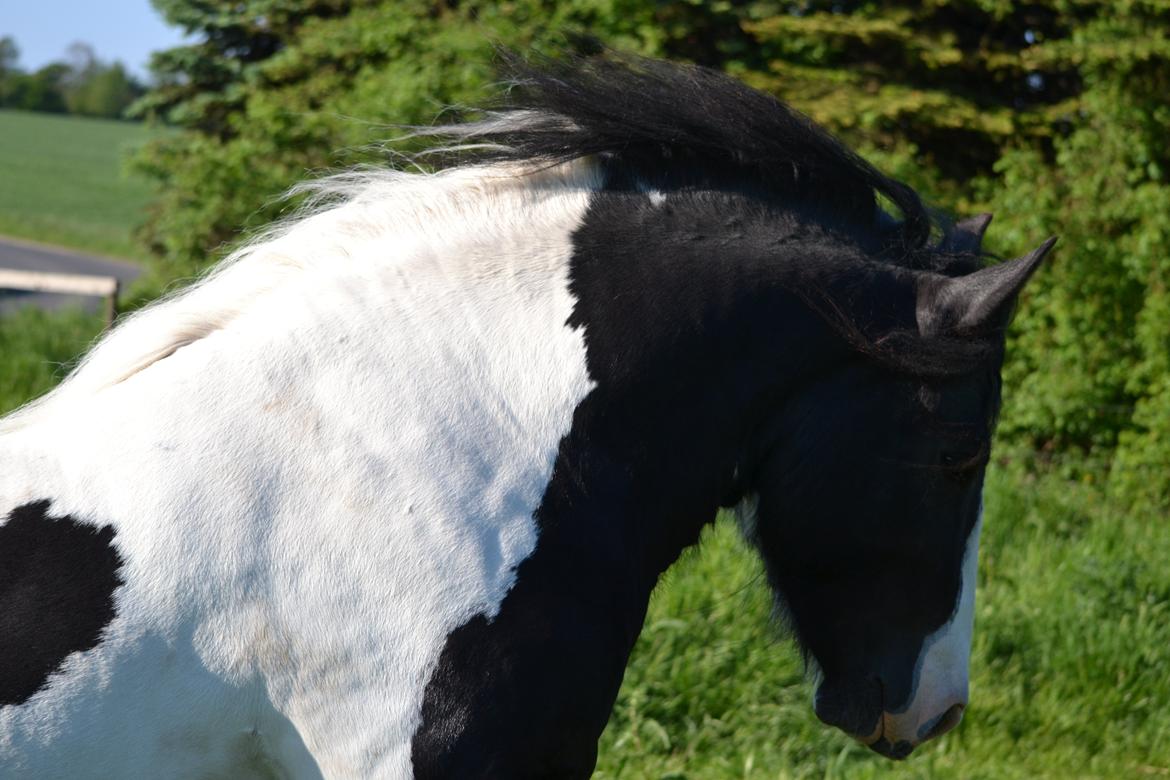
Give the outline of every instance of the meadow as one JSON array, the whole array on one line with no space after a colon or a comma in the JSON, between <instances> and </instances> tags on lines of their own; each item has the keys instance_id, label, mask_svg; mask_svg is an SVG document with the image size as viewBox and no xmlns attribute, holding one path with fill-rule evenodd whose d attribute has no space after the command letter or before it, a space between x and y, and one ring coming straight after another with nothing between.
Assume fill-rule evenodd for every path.
<instances>
[{"instance_id":1,"label":"meadow","mask_svg":"<svg viewBox=\"0 0 1170 780\"><path fill-rule=\"evenodd\" d=\"M125 172L126 153L146 142L156 131L136 123L4 110L0 112L0 234L75 248L115 257L136 258L142 255L141 247L134 242L132 234L150 197L150 184Z\"/></svg>"},{"instance_id":2,"label":"meadow","mask_svg":"<svg viewBox=\"0 0 1170 780\"><path fill-rule=\"evenodd\" d=\"M126 156L158 131L133 123L79 117L0 110L0 235L75 248L86 252L133 259L145 255L132 236L150 197L150 184L125 172ZM64 375L68 366L102 331L101 317L74 310L46 313L31 308L0 318L0 410L6 411L48 390Z\"/></svg>"}]
</instances>

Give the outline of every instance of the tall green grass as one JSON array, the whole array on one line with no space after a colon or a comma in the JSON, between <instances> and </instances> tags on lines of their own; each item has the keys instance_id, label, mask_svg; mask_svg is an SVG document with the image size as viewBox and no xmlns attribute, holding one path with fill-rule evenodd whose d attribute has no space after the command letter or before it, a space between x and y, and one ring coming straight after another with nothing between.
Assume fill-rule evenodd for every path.
<instances>
[{"instance_id":1,"label":"tall green grass","mask_svg":"<svg viewBox=\"0 0 1170 780\"><path fill-rule=\"evenodd\" d=\"M148 141L157 131L134 123L0 110L0 234L61 245L114 256L136 258L143 252L133 241L132 230L140 222L150 195L150 186L144 180L127 175L124 170L126 153Z\"/></svg>"},{"instance_id":2,"label":"tall green grass","mask_svg":"<svg viewBox=\"0 0 1170 780\"><path fill-rule=\"evenodd\" d=\"M1133 778L1170 776L1170 527L1162 517L1130 516L1105 503L1096 487L994 466L988 477L969 708L960 729L919 750L904 763L892 764L818 722L811 710L812 690L794 650L774 629L760 564L726 518L705 533L701 544L669 572L657 591L601 748L598 778Z\"/></svg>"},{"instance_id":3,"label":"tall green grass","mask_svg":"<svg viewBox=\"0 0 1170 780\"><path fill-rule=\"evenodd\" d=\"M48 391L64 376L68 369L101 332L104 323L101 316L76 309L48 312L32 307L26 307L14 312L0 315L0 416Z\"/></svg>"}]
</instances>

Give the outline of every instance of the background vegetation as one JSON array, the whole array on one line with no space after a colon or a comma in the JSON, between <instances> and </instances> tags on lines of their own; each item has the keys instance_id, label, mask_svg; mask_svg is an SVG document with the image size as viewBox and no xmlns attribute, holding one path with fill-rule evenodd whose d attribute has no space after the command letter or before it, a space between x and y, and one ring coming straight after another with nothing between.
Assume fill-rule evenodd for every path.
<instances>
[{"instance_id":1,"label":"background vegetation","mask_svg":"<svg viewBox=\"0 0 1170 780\"><path fill-rule=\"evenodd\" d=\"M130 75L120 62L109 63L99 60L91 47L83 43L76 43L70 47L64 60L50 63L32 72L26 72L19 67L19 46L11 36L0 37L0 108L53 113L63 113L106 118L121 118L130 104L143 94L145 87Z\"/></svg>"},{"instance_id":2,"label":"background vegetation","mask_svg":"<svg viewBox=\"0 0 1170 780\"><path fill-rule=\"evenodd\" d=\"M603 745L598 775L608 777L1047 777L1170 776L1170 396L1169 189L1170 0L1091 2L1087 0L831 1L476 0L154 0L170 21L190 32L196 42L155 56L155 86L134 108L178 128L155 137L136 157L135 168L157 188L140 235L153 277L139 298L215 262L244 230L262 225L288 207L275 197L308 173L359 162L395 162L382 144L396 124L433 122L446 105L475 105L492 96L491 42L556 51L566 30L584 31L615 47L717 67L787 100L953 212L994 211L989 248L1005 256L1019 254L1053 232L1062 238L1055 256L1030 287L1012 331L999 440L988 486L971 709L963 728L895 769L814 722L798 659L774 640L757 564L724 523L660 587ZM0 356L39 349L61 361L88 338L83 321L0 319ZM53 382L56 364L34 360L4 375L0 404L10 405Z\"/></svg>"}]
</instances>

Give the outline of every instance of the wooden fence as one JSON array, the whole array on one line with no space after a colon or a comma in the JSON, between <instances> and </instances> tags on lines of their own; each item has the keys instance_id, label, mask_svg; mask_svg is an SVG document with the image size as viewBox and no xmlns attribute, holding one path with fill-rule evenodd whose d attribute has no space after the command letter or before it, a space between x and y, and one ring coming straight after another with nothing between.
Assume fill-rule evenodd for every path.
<instances>
[{"instance_id":1,"label":"wooden fence","mask_svg":"<svg viewBox=\"0 0 1170 780\"><path fill-rule=\"evenodd\" d=\"M12 289L25 291L102 297L106 298L106 316L107 328L112 324L117 313L117 297L119 290L119 280L114 277L25 271L9 269L0 269L0 289Z\"/></svg>"}]
</instances>

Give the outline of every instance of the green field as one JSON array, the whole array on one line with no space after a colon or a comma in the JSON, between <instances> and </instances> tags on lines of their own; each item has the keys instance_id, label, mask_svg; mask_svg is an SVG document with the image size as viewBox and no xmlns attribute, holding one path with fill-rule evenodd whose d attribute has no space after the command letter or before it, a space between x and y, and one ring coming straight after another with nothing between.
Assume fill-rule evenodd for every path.
<instances>
[{"instance_id":1,"label":"green field","mask_svg":"<svg viewBox=\"0 0 1170 780\"><path fill-rule=\"evenodd\" d=\"M25 307L16 312L0 316L0 415L48 391L63 377L72 363L101 333L104 323L102 316L75 309L47 312L31 307Z\"/></svg>"},{"instance_id":2,"label":"green field","mask_svg":"<svg viewBox=\"0 0 1170 780\"><path fill-rule=\"evenodd\" d=\"M0 234L77 248L111 256L135 258L143 252L132 240L132 229L140 222L151 191L147 182L124 174L126 152L146 142L155 131L134 123L0 110Z\"/></svg>"}]
</instances>

